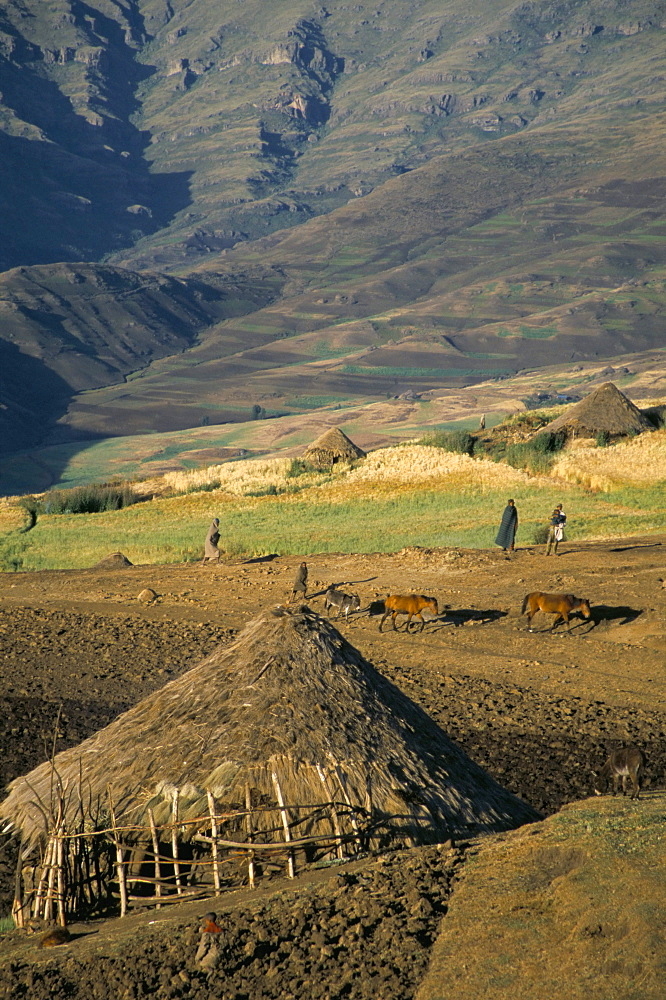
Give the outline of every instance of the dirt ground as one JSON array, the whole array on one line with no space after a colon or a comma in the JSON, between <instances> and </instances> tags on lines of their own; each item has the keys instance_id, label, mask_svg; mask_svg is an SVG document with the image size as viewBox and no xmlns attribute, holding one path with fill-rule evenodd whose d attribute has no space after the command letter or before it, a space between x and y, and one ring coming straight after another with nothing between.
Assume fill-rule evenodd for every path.
<instances>
[{"instance_id":1,"label":"dirt ground","mask_svg":"<svg viewBox=\"0 0 666 1000\"><path fill-rule=\"evenodd\" d=\"M412 548L393 554L310 557L308 605L323 613L323 592L330 583L358 593L364 610L390 592L435 595L441 615L413 633L378 631L379 618L365 611L337 623L342 632L366 657L428 711L461 746L496 779L547 815L592 793L590 767L601 764L609 748L632 741L645 752L645 790L663 789L666 763L666 595L659 579L666 575L666 537L565 545L561 555L546 558L542 549L522 548L509 558L499 551ZM50 755L87 737L149 692L182 673L221 642L228 643L257 611L288 598L299 557L278 557L246 562L231 559L218 566L184 565L0 575L0 781L3 785ZM339 937L349 933L347 987L336 993L327 959L298 965L301 984L287 988L287 952L278 961L263 944L243 965L226 994L222 987L209 995L234 997L312 997L311 975L318 982L316 996L414 996L462 854L440 855L435 848L413 852L413 867L385 858L392 878L371 896L384 918L364 931L357 917L342 922ZM106 993L100 983L86 993L72 991L72 978L61 970L28 984L38 952L28 940L10 935L0 946L0 967L35 996L136 996L130 977ZM533 590L574 594L591 600L592 618L551 634L550 619L538 614L530 633L520 612L523 596ZM145 990L161 989L160 996L201 995L197 980L146 938L145 945L158 979L144 978ZM349 906L329 888L319 894L313 882L310 918L293 917L294 887L284 890L291 902L269 904L291 924L296 919L324 929ZM0 913L9 911L13 879L14 844L6 843L0 851ZM272 932L255 910L270 905L257 896L246 904L248 927L259 921L270 942ZM392 913L396 918L396 947L375 931ZM258 989L253 963L274 985ZM428 913L415 917L400 901L412 891L410 906ZM367 859L364 878L372 881L378 859ZM148 604L137 598L146 586L159 596ZM422 922L414 933L405 931L409 920ZM385 961L372 965L371 956L383 950ZM376 971L360 976L366 961ZM73 941L66 961L75 961ZM190 932L182 929L180 948ZM24 996L17 985L11 996Z\"/></svg>"}]
</instances>

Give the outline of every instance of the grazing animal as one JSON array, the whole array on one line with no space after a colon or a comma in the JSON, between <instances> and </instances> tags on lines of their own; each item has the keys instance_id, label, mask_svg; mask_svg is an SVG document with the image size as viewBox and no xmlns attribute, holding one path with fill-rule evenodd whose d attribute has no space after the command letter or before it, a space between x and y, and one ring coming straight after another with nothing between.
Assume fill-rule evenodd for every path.
<instances>
[{"instance_id":1,"label":"grazing animal","mask_svg":"<svg viewBox=\"0 0 666 1000\"><path fill-rule=\"evenodd\" d=\"M327 612L331 608L337 608L337 612L336 619L343 611L346 619L351 611L358 611L360 607L360 598L357 594L349 595L330 586L325 595L325 600L324 607Z\"/></svg>"},{"instance_id":2,"label":"grazing animal","mask_svg":"<svg viewBox=\"0 0 666 1000\"><path fill-rule=\"evenodd\" d=\"M533 592L525 596L523 603L521 614L527 613L528 618L527 623L528 630L532 631L531 626L532 618L539 610L545 613L554 613L556 617L550 631L554 630L560 619L568 624L570 631L569 615L573 612L578 611L588 620L591 614L589 601L570 594L564 595L551 594L539 592Z\"/></svg>"},{"instance_id":3,"label":"grazing animal","mask_svg":"<svg viewBox=\"0 0 666 1000\"><path fill-rule=\"evenodd\" d=\"M643 765L643 757L641 751L633 746L619 749L611 753L599 772L593 772L596 780L594 790L597 795L602 795L602 786L612 779L612 795L617 793L620 781L622 778L622 795L626 794L627 777L631 780L632 790L631 799L639 799L640 789L639 773Z\"/></svg>"},{"instance_id":4,"label":"grazing animal","mask_svg":"<svg viewBox=\"0 0 666 1000\"><path fill-rule=\"evenodd\" d=\"M40 940L38 948L47 948L54 947L66 944L71 941L71 936L69 930L65 927L57 927L47 932Z\"/></svg>"},{"instance_id":5,"label":"grazing animal","mask_svg":"<svg viewBox=\"0 0 666 1000\"><path fill-rule=\"evenodd\" d=\"M407 614L408 618L405 627L405 631L409 631L411 619L415 616L421 619L421 632L426 624L421 612L426 609L431 610L434 615L439 615L438 604L435 598L422 595L388 595L384 602L385 612L380 622L379 629L381 633L383 624L390 613L392 619L393 629L397 631L396 624L396 615L401 614Z\"/></svg>"}]
</instances>

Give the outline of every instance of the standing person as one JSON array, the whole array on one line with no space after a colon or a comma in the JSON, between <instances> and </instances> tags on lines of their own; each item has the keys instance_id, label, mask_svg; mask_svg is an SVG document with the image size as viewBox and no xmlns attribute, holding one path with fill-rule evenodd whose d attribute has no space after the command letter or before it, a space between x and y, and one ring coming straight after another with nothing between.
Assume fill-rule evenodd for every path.
<instances>
[{"instance_id":1,"label":"standing person","mask_svg":"<svg viewBox=\"0 0 666 1000\"><path fill-rule=\"evenodd\" d=\"M302 562L299 567L294 581L290 598L290 601L295 600L298 594L302 594L304 599L307 591L307 585L308 571L306 563Z\"/></svg>"},{"instance_id":2,"label":"standing person","mask_svg":"<svg viewBox=\"0 0 666 1000\"><path fill-rule=\"evenodd\" d=\"M221 554L218 548L218 543L220 538L219 529L219 518L214 518L208 530L205 541L205 553L201 564L204 565L209 559L212 563L214 561L219 563Z\"/></svg>"},{"instance_id":3,"label":"standing person","mask_svg":"<svg viewBox=\"0 0 666 1000\"><path fill-rule=\"evenodd\" d=\"M503 551L514 551L515 545L515 538L518 522L518 513L513 499L509 499L502 515L501 523L495 540L495 544L502 547Z\"/></svg>"},{"instance_id":4,"label":"standing person","mask_svg":"<svg viewBox=\"0 0 666 1000\"><path fill-rule=\"evenodd\" d=\"M557 555L557 550L558 544L562 537L562 525L560 512L559 508L555 508L552 514L549 522L545 556L552 554Z\"/></svg>"}]
</instances>

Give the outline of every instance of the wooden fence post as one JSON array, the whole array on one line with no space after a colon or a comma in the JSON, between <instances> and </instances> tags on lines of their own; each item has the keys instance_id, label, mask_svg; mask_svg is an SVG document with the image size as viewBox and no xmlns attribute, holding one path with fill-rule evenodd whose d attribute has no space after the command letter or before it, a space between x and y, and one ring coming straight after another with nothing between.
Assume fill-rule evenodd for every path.
<instances>
[{"instance_id":1,"label":"wooden fence post","mask_svg":"<svg viewBox=\"0 0 666 1000\"><path fill-rule=\"evenodd\" d=\"M182 887L180 873L180 867L178 853L178 841L177 830L179 806L179 789L175 788L173 792L172 807L172 848L173 864L176 887L177 894L182 894Z\"/></svg>"},{"instance_id":2,"label":"wooden fence post","mask_svg":"<svg viewBox=\"0 0 666 1000\"><path fill-rule=\"evenodd\" d=\"M211 822L211 849L213 864L213 877L216 897L220 895L220 878L218 848L217 840L218 832L217 822L215 812L215 804L212 792L208 789L207 794L208 806Z\"/></svg>"},{"instance_id":3,"label":"wooden fence post","mask_svg":"<svg viewBox=\"0 0 666 1000\"><path fill-rule=\"evenodd\" d=\"M156 885L155 892L156 897L161 897L161 872L159 856L159 843L152 809L148 808L148 817L150 826L152 843L154 855L154 869ZM160 909L162 904L156 903L156 909Z\"/></svg>"},{"instance_id":4,"label":"wooden fence post","mask_svg":"<svg viewBox=\"0 0 666 1000\"><path fill-rule=\"evenodd\" d=\"M128 903L127 892L126 875L124 863L124 853L118 835L118 831L110 787L108 787L108 792L110 815L112 826L113 836L116 849L116 866L120 898L120 917L126 916Z\"/></svg>"},{"instance_id":5,"label":"wooden fence post","mask_svg":"<svg viewBox=\"0 0 666 1000\"><path fill-rule=\"evenodd\" d=\"M285 841L288 845L291 840L291 836L288 817L279 781L276 772L272 772L272 777L279 806L281 815L284 832ZM294 857L293 850L289 850L287 867L288 877L295 878Z\"/></svg>"},{"instance_id":6,"label":"wooden fence post","mask_svg":"<svg viewBox=\"0 0 666 1000\"><path fill-rule=\"evenodd\" d=\"M250 785L246 782L245 787L246 820L247 838L249 843L253 842L252 805ZM254 862L255 852L251 848L248 852L248 877L250 888L255 888L255 867Z\"/></svg>"}]
</instances>

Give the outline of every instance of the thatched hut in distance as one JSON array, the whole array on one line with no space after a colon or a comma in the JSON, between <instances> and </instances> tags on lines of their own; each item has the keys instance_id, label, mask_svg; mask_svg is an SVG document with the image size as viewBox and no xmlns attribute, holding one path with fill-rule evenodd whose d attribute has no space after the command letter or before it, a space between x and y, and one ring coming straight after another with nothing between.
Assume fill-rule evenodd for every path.
<instances>
[{"instance_id":1,"label":"thatched hut in distance","mask_svg":"<svg viewBox=\"0 0 666 1000\"><path fill-rule=\"evenodd\" d=\"M81 839L95 828L110 828L117 855L108 878L118 880L118 862L132 884L140 876L154 884L158 879L132 867L126 851L153 846L164 864L191 857L193 849L246 846L252 865L265 849L302 850L308 860L398 843L438 842L458 833L504 830L538 818L533 809L496 783L455 745L428 715L378 672L329 623L305 607L289 610L280 607L266 612L248 625L232 646L220 648L196 666L135 706L93 737L12 782L7 799L0 806L0 818L21 833L28 888L34 895L45 881L49 846L81 829ZM68 871L82 871L81 862L72 856Z\"/></svg>"},{"instance_id":2,"label":"thatched hut in distance","mask_svg":"<svg viewBox=\"0 0 666 1000\"><path fill-rule=\"evenodd\" d=\"M366 457L366 453L351 441L349 437L339 428L330 428L306 449L302 457L317 468L328 468L340 462L348 462Z\"/></svg>"},{"instance_id":3,"label":"thatched hut in distance","mask_svg":"<svg viewBox=\"0 0 666 1000\"><path fill-rule=\"evenodd\" d=\"M606 382L542 429L543 431L562 432L568 437L593 437L604 432L612 437L636 434L646 430L654 430L654 425L644 413L611 382Z\"/></svg>"}]
</instances>

